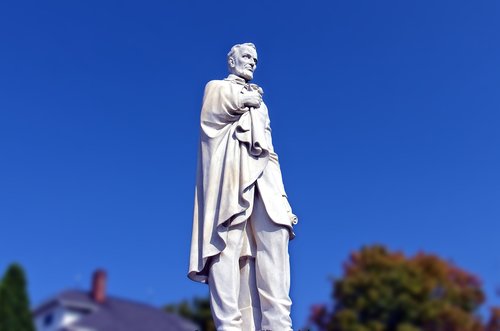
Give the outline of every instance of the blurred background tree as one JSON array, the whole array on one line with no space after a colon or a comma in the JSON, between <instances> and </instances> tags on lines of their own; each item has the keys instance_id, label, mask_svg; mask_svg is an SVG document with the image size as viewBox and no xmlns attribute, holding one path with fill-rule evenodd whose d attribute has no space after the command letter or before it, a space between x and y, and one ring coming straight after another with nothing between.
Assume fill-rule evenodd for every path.
<instances>
[{"instance_id":1,"label":"blurred background tree","mask_svg":"<svg viewBox=\"0 0 500 331\"><path fill-rule=\"evenodd\" d=\"M194 298L192 302L184 301L178 304L170 304L165 306L164 309L165 311L177 314L188 319L192 321L201 327L201 331L216 331L211 312L209 298Z\"/></svg>"},{"instance_id":2,"label":"blurred background tree","mask_svg":"<svg viewBox=\"0 0 500 331\"><path fill-rule=\"evenodd\" d=\"M11 264L8 268L0 284L0 331L35 331L31 315L29 299L27 294L26 285L26 278L23 268L17 264Z\"/></svg>"},{"instance_id":3,"label":"blurred background tree","mask_svg":"<svg viewBox=\"0 0 500 331\"><path fill-rule=\"evenodd\" d=\"M491 310L491 314L490 319L485 328L485 331L500 331L500 308L492 308Z\"/></svg>"},{"instance_id":4,"label":"blurred background tree","mask_svg":"<svg viewBox=\"0 0 500 331\"><path fill-rule=\"evenodd\" d=\"M377 245L363 248L352 254L345 265L343 277L333 282L333 293L334 305L331 310L324 306L313 306L311 317L311 324L320 330L337 331L476 331L485 330L478 315L478 309L485 299L480 282L475 276L436 256L420 253L413 257L407 257L399 252L390 252L384 246ZM487 331L498 331L499 311L495 309L496 319L490 321L491 326Z\"/></svg>"}]
</instances>

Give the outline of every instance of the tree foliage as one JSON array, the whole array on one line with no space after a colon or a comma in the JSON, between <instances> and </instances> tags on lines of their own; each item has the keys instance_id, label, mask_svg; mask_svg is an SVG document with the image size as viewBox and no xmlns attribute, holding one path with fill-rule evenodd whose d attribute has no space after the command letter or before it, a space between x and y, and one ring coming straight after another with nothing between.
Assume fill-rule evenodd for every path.
<instances>
[{"instance_id":1,"label":"tree foliage","mask_svg":"<svg viewBox=\"0 0 500 331\"><path fill-rule=\"evenodd\" d=\"M363 248L352 254L345 265L343 277L333 282L333 298L335 303L331 311L323 306L315 306L311 317L312 324L321 330L336 331L477 331L484 330L480 319L477 315L477 310L484 301L484 296L480 282L475 276L436 256L421 253L409 258L399 252L390 252L384 246L377 245ZM500 331L493 326L488 330Z\"/></svg>"},{"instance_id":2,"label":"tree foliage","mask_svg":"<svg viewBox=\"0 0 500 331\"><path fill-rule=\"evenodd\" d=\"M26 280L24 271L20 265L16 264L12 264L7 270L0 285L0 331L35 331L31 315L29 300L26 289Z\"/></svg>"},{"instance_id":3,"label":"tree foliage","mask_svg":"<svg viewBox=\"0 0 500 331\"><path fill-rule=\"evenodd\" d=\"M201 331L215 331L216 329L213 321L210 307L210 303L208 298L194 298L192 302L184 301L178 304L170 304L165 306L164 310L168 312L174 313L192 321L201 327Z\"/></svg>"},{"instance_id":4,"label":"tree foliage","mask_svg":"<svg viewBox=\"0 0 500 331\"><path fill-rule=\"evenodd\" d=\"M486 326L485 327L485 331L500 331L500 308L496 307L495 307L491 309L491 314L490 319Z\"/></svg>"}]
</instances>

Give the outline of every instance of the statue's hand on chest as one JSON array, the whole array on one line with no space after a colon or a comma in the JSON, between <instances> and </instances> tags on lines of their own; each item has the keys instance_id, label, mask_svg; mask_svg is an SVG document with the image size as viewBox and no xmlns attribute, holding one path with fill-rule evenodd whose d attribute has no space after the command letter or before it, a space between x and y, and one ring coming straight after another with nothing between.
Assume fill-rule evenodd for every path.
<instances>
[{"instance_id":1,"label":"statue's hand on chest","mask_svg":"<svg viewBox=\"0 0 500 331\"><path fill-rule=\"evenodd\" d=\"M243 88L239 96L240 98L240 106L243 108L247 107L250 108L258 108L260 107L262 103L262 99L263 91L261 88L254 84L250 84Z\"/></svg>"}]
</instances>

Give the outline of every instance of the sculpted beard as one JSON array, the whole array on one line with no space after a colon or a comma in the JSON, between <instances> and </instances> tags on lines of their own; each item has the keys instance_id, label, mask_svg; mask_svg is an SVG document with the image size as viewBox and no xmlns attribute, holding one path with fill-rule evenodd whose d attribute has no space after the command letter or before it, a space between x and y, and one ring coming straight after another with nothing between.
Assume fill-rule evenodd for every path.
<instances>
[{"instance_id":1,"label":"sculpted beard","mask_svg":"<svg viewBox=\"0 0 500 331\"><path fill-rule=\"evenodd\" d=\"M247 68L243 68L236 66L234 71L237 76L242 77L248 81L252 80L253 78L253 73L252 69Z\"/></svg>"}]
</instances>

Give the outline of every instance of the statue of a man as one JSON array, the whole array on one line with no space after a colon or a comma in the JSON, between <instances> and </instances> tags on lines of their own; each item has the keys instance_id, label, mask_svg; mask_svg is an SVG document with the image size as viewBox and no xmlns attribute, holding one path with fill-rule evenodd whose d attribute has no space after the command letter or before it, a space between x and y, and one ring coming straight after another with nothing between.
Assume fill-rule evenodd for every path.
<instances>
[{"instance_id":1,"label":"statue of a man","mask_svg":"<svg viewBox=\"0 0 500 331\"><path fill-rule=\"evenodd\" d=\"M262 99L263 91L259 86L249 83L257 66L257 51L252 43L233 45L227 57L230 74L225 80L213 80L206 85L200 119L201 125L189 274L190 279L209 284L212 311L217 330L232 331L264 330L283 331L293 330L290 315L291 301L289 295L290 279L288 243L294 236L293 227L298 218L293 214L284 189L278 157L273 148L268 110Z\"/></svg>"}]
</instances>

